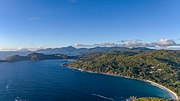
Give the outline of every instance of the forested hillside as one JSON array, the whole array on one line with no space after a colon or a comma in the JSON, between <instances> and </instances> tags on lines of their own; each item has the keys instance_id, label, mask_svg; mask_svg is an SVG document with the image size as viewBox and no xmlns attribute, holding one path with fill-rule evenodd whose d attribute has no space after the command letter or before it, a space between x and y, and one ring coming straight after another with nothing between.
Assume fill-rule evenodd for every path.
<instances>
[{"instance_id":1,"label":"forested hillside","mask_svg":"<svg viewBox=\"0 0 180 101\"><path fill-rule=\"evenodd\" d=\"M69 67L85 70L100 73L112 74L115 75L124 76L128 77L141 79L150 80L163 85L169 88L174 91L178 94L179 97L180 93L180 51L161 50L147 51L142 51L132 50L130 51L116 51L105 53L94 53L87 55L76 61L69 64L68 65Z\"/></svg>"}]
</instances>

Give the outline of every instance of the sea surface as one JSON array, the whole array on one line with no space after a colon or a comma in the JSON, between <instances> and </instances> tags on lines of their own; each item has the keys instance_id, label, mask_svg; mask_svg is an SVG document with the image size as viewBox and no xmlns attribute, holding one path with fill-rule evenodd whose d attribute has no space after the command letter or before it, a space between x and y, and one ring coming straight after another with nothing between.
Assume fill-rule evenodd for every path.
<instances>
[{"instance_id":1,"label":"sea surface","mask_svg":"<svg viewBox=\"0 0 180 101\"><path fill-rule=\"evenodd\" d=\"M58 101L123 101L124 98L128 98L129 96L146 97L159 97L170 98L170 94L166 91L147 83L141 81L123 78L99 74L95 74L84 72L79 71L71 69L62 65L71 61L67 60L46 60L42 61L27 61L8 63L0 63L0 101Z\"/></svg>"}]
</instances>

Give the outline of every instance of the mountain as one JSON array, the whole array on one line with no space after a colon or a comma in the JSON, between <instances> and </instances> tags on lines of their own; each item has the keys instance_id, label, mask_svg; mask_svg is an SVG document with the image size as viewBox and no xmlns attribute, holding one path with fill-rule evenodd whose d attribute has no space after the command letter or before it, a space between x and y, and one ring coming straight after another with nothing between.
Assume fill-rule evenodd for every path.
<instances>
[{"instance_id":1,"label":"mountain","mask_svg":"<svg viewBox=\"0 0 180 101\"><path fill-rule=\"evenodd\" d=\"M77 48L70 46L66 47L58 48L51 49L53 48L44 49L41 49L36 51L37 53L52 54L57 54L61 53L59 54L72 55L82 55L91 53L96 52L101 52L105 53L103 52L108 52L116 50L118 51L123 50L130 50L130 48L122 47L102 47L88 48Z\"/></svg>"},{"instance_id":2,"label":"mountain","mask_svg":"<svg viewBox=\"0 0 180 101\"><path fill-rule=\"evenodd\" d=\"M19 61L28 60L28 57L24 56L15 55L11 56L10 56L4 59L7 61L12 61L10 62Z\"/></svg>"},{"instance_id":3,"label":"mountain","mask_svg":"<svg viewBox=\"0 0 180 101\"><path fill-rule=\"evenodd\" d=\"M71 46L67 47L57 48L53 48L41 49L34 52L38 53L51 54L58 54L61 53L59 54L71 55L75 55L72 53L75 53L73 52L77 50L77 49Z\"/></svg>"},{"instance_id":4,"label":"mountain","mask_svg":"<svg viewBox=\"0 0 180 101\"><path fill-rule=\"evenodd\" d=\"M141 52L143 51L137 51L132 50L128 51L114 51L106 53L92 53L84 56L80 59L69 64L64 64L73 68L100 73L110 74L115 75L141 79L150 80L163 85L169 88L174 91L179 95L180 95L180 51L170 50L155 50L147 51Z\"/></svg>"},{"instance_id":5,"label":"mountain","mask_svg":"<svg viewBox=\"0 0 180 101\"><path fill-rule=\"evenodd\" d=\"M141 47L135 48L119 47L103 47L87 48L76 48L71 46L67 46L69 47L55 48L39 49L40 50L34 51L36 53L42 53L47 55L50 54L62 54L70 56L81 56L87 54L96 52L100 52L104 53L114 51L126 51L130 50L139 51L150 51L151 49ZM0 59L5 59L7 57L15 55L25 56L31 53L32 53L34 52L30 51L26 49L20 49L22 50L14 51L0 51Z\"/></svg>"},{"instance_id":6,"label":"mountain","mask_svg":"<svg viewBox=\"0 0 180 101\"><path fill-rule=\"evenodd\" d=\"M7 57L6 59L5 57L5 61L12 62L20 61L31 60L38 61L36 60L40 60L55 59L74 59L78 57L74 56L69 56L61 54L56 54L46 55L42 53L32 53L30 54L29 54L26 56L15 55Z\"/></svg>"},{"instance_id":7,"label":"mountain","mask_svg":"<svg viewBox=\"0 0 180 101\"><path fill-rule=\"evenodd\" d=\"M24 56L29 54L33 52L32 51L26 50L20 50L16 51L0 51L0 59L5 59L7 57L15 55L19 55Z\"/></svg>"},{"instance_id":8,"label":"mountain","mask_svg":"<svg viewBox=\"0 0 180 101\"><path fill-rule=\"evenodd\" d=\"M0 60L0 62L7 62L4 60Z\"/></svg>"},{"instance_id":9,"label":"mountain","mask_svg":"<svg viewBox=\"0 0 180 101\"><path fill-rule=\"evenodd\" d=\"M130 49L133 50L138 50L145 51L152 50L154 49L150 49L145 47L134 47Z\"/></svg>"}]
</instances>

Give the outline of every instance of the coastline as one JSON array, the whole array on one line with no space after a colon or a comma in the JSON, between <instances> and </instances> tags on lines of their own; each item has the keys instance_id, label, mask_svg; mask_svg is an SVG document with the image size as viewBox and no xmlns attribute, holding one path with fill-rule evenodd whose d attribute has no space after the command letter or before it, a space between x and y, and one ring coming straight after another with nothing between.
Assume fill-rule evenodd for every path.
<instances>
[{"instance_id":1,"label":"coastline","mask_svg":"<svg viewBox=\"0 0 180 101\"><path fill-rule=\"evenodd\" d=\"M95 74L100 74L112 76L120 77L130 79L142 81L147 83L151 83L150 84L159 88L165 90L170 94L172 99L174 100L178 100L176 101L180 100L180 99L175 92L174 92L168 88L162 85L155 82L149 80L145 80L136 78L131 78L126 76L114 75L116 74L102 73L94 72L86 70L76 68L68 66L67 65L68 68L76 70L83 72L85 72Z\"/></svg>"},{"instance_id":2,"label":"coastline","mask_svg":"<svg viewBox=\"0 0 180 101\"><path fill-rule=\"evenodd\" d=\"M179 98L176 93L171 90L168 88L162 85L152 81L148 80L143 80L146 82L151 83L151 85L155 86L167 91L168 92L173 96L171 96L173 100L179 100Z\"/></svg>"}]
</instances>

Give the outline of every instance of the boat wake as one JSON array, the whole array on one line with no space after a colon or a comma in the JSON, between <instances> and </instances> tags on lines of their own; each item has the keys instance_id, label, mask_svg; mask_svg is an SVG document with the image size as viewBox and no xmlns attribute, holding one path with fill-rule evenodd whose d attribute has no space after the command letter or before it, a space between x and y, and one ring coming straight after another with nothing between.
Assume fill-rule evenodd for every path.
<instances>
[{"instance_id":1,"label":"boat wake","mask_svg":"<svg viewBox=\"0 0 180 101\"><path fill-rule=\"evenodd\" d=\"M11 80L10 80L5 87L7 89L9 89L9 85L11 84Z\"/></svg>"},{"instance_id":2,"label":"boat wake","mask_svg":"<svg viewBox=\"0 0 180 101\"><path fill-rule=\"evenodd\" d=\"M9 89L9 84L7 84L5 88L8 89Z\"/></svg>"},{"instance_id":3,"label":"boat wake","mask_svg":"<svg viewBox=\"0 0 180 101\"><path fill-rule=\"evenodd\" d=\"M101 95L95 94L91 94L94 96L96 96L107 100L116 101L112 98L109 98Z\"/></svg>"},{"instance_id":4,"label":"boat wake","mask_svg":"<svg viewBox=\"0 0 180 101\"><path fill-rule=\"evenodd\" d=\"M16 97L15 100L16 101L27 101L20 98L20 97Z\"/></svg>"}]
</instances>

